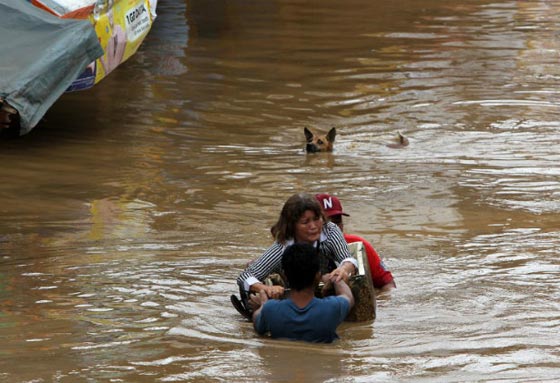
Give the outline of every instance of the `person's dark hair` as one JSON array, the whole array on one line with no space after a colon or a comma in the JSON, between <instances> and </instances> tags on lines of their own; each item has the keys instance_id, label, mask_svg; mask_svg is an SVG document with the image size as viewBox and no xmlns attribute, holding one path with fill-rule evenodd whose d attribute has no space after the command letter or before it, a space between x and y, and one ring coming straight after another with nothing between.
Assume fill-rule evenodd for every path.
<instances>
[{"instance_id":1,"label":"person's dark hair","mask_svg":"<svg viewBox=\"0 0 560 383\"><path fill-rule=\"evenodd\" d=\"M308 210L312 211L326 223L326 220L320 204L316 198L312 195L304 193L299 193L291 196L285 203L283 207L278 220L275 225L272 226L271 231L273 238L280 243L284 243L288 240L294 238L296 225L301 216Z\"/></svg>"},{"instance_id":2,"label":"person's dark hair","mask_svg":"<svg viewBox=\"0 0 560 383\"><path fill-rule=\"evenodd\" d=\"M317 272L319 272L320 264L318 253L316 248L309 244L303 243L296 243L286 248L282 256L282 267L290 288L299 291L305 288L313 286Z\"/></svg>"}]
</instances>

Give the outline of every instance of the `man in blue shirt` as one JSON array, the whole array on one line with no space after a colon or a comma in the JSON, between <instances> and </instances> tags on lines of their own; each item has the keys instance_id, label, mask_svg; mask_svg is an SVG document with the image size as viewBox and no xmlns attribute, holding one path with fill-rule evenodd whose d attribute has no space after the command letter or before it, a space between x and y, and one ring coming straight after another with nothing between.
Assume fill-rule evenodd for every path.
<instances>
[{"instance_id":1,"label":"man in blue shirt","mask_svg":"<svg viewBox=\"0 0 560 383\"><path fill-rule=\"evenodd\" d=\"M350 288L342 279L335 276L328 281L334 285L336 296L321 298L315 298L315 288L321 280L320 261L316 250L311 244L297 243L288 247L282 255L282 267L290 289L288 298L283 300L269 299L265 293L259 294L254 301L259 307L253 314L254 329L261 335L269 333L272 338L279 338L312 342L322 342L329 343L337 339L336 328L344 320L350 309L355 304Z\"/></svg>"}]
</instances>

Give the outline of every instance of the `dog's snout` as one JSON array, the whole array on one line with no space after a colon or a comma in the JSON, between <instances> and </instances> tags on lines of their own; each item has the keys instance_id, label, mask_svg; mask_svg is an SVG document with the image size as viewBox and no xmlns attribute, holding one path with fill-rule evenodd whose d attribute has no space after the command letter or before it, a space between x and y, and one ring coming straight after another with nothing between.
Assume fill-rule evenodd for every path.
<instances>
[{"instance_id":1,"label":"dog's snout","mask_svg":"<svg viewBox=\"0 0 560 383\"><path fill-rule=\"evenodd\" d=\"M312 153L317 152L317 146L311 143L308 143L306 146L306 151Z\"/></svg>"}]
</instances>

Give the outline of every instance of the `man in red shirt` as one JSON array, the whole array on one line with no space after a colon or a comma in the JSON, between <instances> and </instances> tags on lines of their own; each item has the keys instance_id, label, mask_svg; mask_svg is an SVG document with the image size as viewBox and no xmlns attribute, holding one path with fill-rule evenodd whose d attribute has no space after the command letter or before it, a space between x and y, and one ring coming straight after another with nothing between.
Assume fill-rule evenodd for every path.
<instances>
[{"instance_id":1,"label":"man in red shirt","mask_svg":"<svg viewBox=\"0 0 560 383\"><path fill-rule=\"evenodd\" d=\"M362 242L367 254L372 280L374 287L384 291L396 287L392 274L385 267L378 254L371 244L363 238L356 235L348 234L344 233L344 236L347 243ZM342 206L338 198L327 194L316 194L315 196L319 201L325 214L331 222L336 223L343 233L343 222L342 216L350 216L342 210Z\"/></svg>"}]
</instances>

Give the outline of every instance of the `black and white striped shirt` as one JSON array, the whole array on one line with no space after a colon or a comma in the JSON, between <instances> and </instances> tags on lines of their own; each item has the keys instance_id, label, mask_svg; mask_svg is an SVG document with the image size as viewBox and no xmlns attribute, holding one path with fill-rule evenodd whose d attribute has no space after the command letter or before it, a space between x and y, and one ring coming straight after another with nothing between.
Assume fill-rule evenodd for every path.
<instances>
[{"instance_id":1,"label":"black and white striped shirt","mask_svg":"<svg viewBox=\"0 0 560 383\"><path fill-rule=\"evenodd\" d=\"M241 273L237 279L238 285L246 291L249 291L250 286L256 283L264 281L271 273L281 273L281 261L284 250L290 245L294 243L293 239L283 244L276 242L272 245L257 259L253 262ZM357 267L357 261L351 256L346 242L341 231L335 223L327 222L323 227L318 246L320 255L322 256L321 265L321 273L324 274L331 271L328 266L329 261L333 261L337 266L345 262L350 262Z\"/></svg>"}]
</instances>

